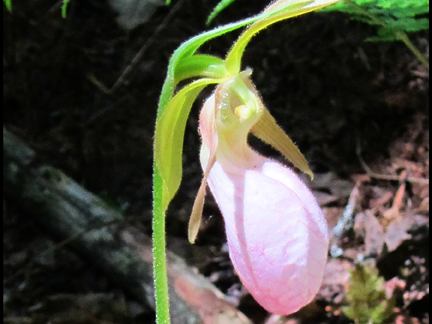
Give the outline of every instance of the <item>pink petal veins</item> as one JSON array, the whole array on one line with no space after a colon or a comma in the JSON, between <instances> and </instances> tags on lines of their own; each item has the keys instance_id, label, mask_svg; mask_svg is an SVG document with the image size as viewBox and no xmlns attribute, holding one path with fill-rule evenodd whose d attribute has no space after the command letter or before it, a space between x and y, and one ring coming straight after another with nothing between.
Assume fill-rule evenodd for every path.
<instances>
[{"instance_id":1,"label":"pink petal veins","mask_svg":"<svg viewBox=\"0 0 432 324\"><path fill-rule=\"evenodd\" d=\"M217 108L217 98L213 95L205 102L200 118L200 126L203 143L201 153L202 169L206 169L211 152L217 142L216 160L208 176L208 184L224 218L230 256L234 266L243 283L258 303L271 313L282 315L291 314L310 302L317 293L321 283L327 256L328 240L328 229L323 214L311 192L293 171L279 163L266 158L251 150L247 143L245 136L231 135L212 128L215 124L213 117Z\"/></svg>"},{"instance_id":2,"label":"pink petal veins","mask_svg":"<svg viewBox=\"0 0 432 324\"><path fill-rule=\"evenodd\" d=\"M256 169L235 173L225 171L223 165L217 160L211 171L208 180L209 187L218 204L224 218L231 259L238 274L245 286L257 301L270 312L282 315L293 313L311 301L319 290L326 261L328 242L327 227L323 216L312 195L305 186L291 170L266 158ZM275 172L280 176L279 180L272 177ZM295 185L295 190L288 185ZM289 183L287 183L285 178L289 178Z\"/></svg>"}]
</instances>

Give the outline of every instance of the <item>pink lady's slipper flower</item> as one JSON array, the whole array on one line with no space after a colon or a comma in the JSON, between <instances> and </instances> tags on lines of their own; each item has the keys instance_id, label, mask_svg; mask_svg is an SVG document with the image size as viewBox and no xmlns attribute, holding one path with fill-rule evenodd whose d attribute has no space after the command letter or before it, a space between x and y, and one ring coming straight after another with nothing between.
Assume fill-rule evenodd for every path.
<instances>
[{"instance_id":1,"label":"pink lady's slipper flower","mask_svg":"<svg viewBox=\"0 0 432 324\"><path fill-rule=\"evenodd\" d=\"M251 133L278 150L296 167L312 176L311 172L304 157L265 108L249 78L251 70L241 72L241 62L244 51L251 38L260 31L275 23L332 5L341 0L275 0L260 14L207 31L184 42L172 55L159 101L154 142L153 189L153 246L156 310L157 323L169 323L168 284L165 253L165 214L181 183L183 142L188 115L199 93L208 85L216 85L216 90L206 101L200 114L200 129L202 140L200 158L204 176L194 204L189 224L189 242L194 243L199 229L207 183L224 217L230 256L237 272L245 286L259 303L270 312L282 315L293 313L311 301L319 289L326 261L328 244L327 226L323 215L312 194L293 171L279 163L255 153L247 144L247 136ZM233 45L224 59L199 52L200 47L206 42L243 26L248 26ZM228 2L222 1L215 9L214 14L220 12ZM179 90L179 84L186 79L194 79Z\"/></svg>"},{"instance_id":2,"label":"pink lady's slipper flower","mask_svg":"<svg viewBox=\"0 0 432 324\"><path fill-rule=\"evenodd\" d=\"M202 140L200 160L204 173L204 178L195 203L190 222L190 241L193 242L197 233L201 216L206 184L208 184L224 218L230 256L236 271L244 285L260 305L270 312L281 315L293 313L310 302L316 294L320 286L327 257L328 241L328 230L323 214L314 197L307 187L291 169L252 150L247 143L247 136L251 132L279 150L297 166L310 174L310 171L302 155L284 132L278 126L263 104L249 78L250 69L218 85L214 93L205 102L201 111L199 124Z\"/></svg>"}]
</instances>

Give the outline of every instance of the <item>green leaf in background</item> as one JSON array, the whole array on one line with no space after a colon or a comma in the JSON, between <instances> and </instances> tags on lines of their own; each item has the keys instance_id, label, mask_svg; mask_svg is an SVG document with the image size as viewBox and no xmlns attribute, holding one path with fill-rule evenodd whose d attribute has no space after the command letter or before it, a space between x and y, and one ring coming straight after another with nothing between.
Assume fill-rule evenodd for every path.
<instances>
[{"instance_id":1,"label":"green leaf in background","mask_svg":"<svg viewBox=\"0 0 432 324\"><path fill-rule=\"evenodd\" d=\"M379 27L377 31L377 36L372 36L365 39L365 41L395 41L397 36L394 30L402 30L408 32L416 32L429 29L429 20L426 18L417 19L406 17L397 20L391 19L386 20L387 26Z\"/></svg>"},{"instance_id":2,"label":"green leaf in background","mask_svg":"<svg viewBox=\"0 0 432 324\"><path fill-rule=\"evenodd\" d=\"M68 3L71 1L69 0L63 0L63 3L61 8L61 12L62 18L66 18L67 13L67 9Z\"/></svg>"},{"instance_id":3,"label":"green leaf in background","mask_svg":"<svg viewBox=\"0 0 432 324\"><path fill-rule=\"evenodd\" d=\"M214 19L218 14L234 2L236 0L221 0L217 5L212 11L210 15L208 17L206 23L206 25L209 25Z\"/></svg>"},{"instance_id":4,"label":"green leaf in background","mask_svg":"<svg viewBox=\"0 0 432 324\"><path fill-rule=\"evenodd\" d=\"M429 18L423 17L429 13L429 1L421 0L406 0L402 1L398 0L351 0L349 1L344 1L332 7L324 9L324 11L340 11L350 14L352 19L361 21L369 24L378 26L377 35L366 39L368 41L393 41L400 40L397 31L410 32L416 32L429 29ZM361 5L362 11L357 7L351 4Z\"/></svg>"},{"instance_id":5,"label":"green leaf in background","mask_svg":"<svg viewBox=\"0 0 432 324\"><path fill-rule=\"evenodd\" d=\"M62 18L66 18L68 2L69 4L70 0L63 0L63 2L61 8L61 14ZM5 5L6 9L10 12L12 11L12 0L3 0L3 2Z\"/></svg>"},{"instance_id":6,"label":"green leaf in background","mask_svg":"<svg viewBox=\"0 0 432 324\"><path fill-rule=\"evenodd\" d=\"M7 10L10 12L12 11L12 5L11 1L13 0L3 0L3 1L5 5Z\"/></svg>"}]
</instances>

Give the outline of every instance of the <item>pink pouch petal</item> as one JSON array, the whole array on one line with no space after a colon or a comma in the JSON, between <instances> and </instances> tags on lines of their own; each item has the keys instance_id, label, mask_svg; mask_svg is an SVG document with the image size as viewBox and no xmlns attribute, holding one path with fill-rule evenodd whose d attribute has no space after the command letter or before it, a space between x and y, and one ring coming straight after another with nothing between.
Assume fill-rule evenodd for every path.
<instances>
[{"instance_id":1,"label":"pink pouch petal","mask_svg":"<svg viewBox=\"0 0 432 324\"><path fill-rule=\"evenodd\" d=\"M232 164L226 167L217 161L210 172L208 183L212 193L216 200L224 218L231 259L237 272L245 286L256 300L269 312L284 315L293 313L311 301L319 289L326 261L328 242L328 231L324 217L312 194L294 172L276 162L259 157L260 163L252 170L239 169L235 173Z\"/></svg>"}]
</instances>

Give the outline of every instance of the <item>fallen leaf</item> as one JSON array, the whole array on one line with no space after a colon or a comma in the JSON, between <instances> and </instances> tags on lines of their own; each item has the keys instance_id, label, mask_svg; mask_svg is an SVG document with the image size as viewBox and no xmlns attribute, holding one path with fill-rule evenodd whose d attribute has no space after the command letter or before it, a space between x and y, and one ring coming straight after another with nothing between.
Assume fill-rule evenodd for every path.
<instances>
[{"instance_id":1,"label":"fallen leaf","mask_svg":"<svg viewBox=\"0 0 432 324\"><path fill-rule=\"evenodd\" d=\"M386 232L384 238L386 244L389 252L394 251L402 242L411 238L411 236L408 232L414 223L414 219L411 217L405 217L400 219L394 220L387 226Z\"/></svg>"},{"instance_id":2,"label":"fallen leaf","mask_svg":"<svg viewBox=\"0 0 432 324\"><path fill-rule=\"evenodd\" d=\"M375 255L379 256L382 252L385 240L384 230L378 220L372 212L367 209L364 213L365 217L364 221L365 229L365 253L368 257L368 255Z\"/></svg>"},{"instance_id":3,"label":"fallen leaf","mask_svg":"<svg viewBox=\"0 0 432 324\"><path fill-rule=\"evenodd\" d=\"M374 199L371 199L369 202L369 207L373 209L376 208L381 207L390 201L393 197L393 193L391 191L387 191L378 198Z\"/></svg>"}]
</instances>

